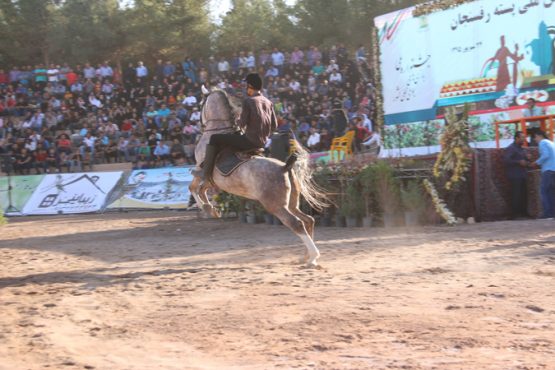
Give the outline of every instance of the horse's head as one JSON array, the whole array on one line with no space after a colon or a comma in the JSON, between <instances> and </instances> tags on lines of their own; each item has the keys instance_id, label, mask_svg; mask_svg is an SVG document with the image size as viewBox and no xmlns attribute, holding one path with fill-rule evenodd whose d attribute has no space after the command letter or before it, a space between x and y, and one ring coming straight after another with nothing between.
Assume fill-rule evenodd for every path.
<instances>
[{"instance_id":1,"label":"horse's head","mask_svg":"<svg viewBox=\"0 0 555 370\"><path fill-rule=\"evenodd\" d=\"M235 121L241 112L242 101L240 97L228 93L224 90L213 88L209 90L203 85L202 87L203 99L201 103L202 107L202 113L201 113L203 125L208 129L215 129L227 126L235 126Z\"/></svg>"}]
</instances>

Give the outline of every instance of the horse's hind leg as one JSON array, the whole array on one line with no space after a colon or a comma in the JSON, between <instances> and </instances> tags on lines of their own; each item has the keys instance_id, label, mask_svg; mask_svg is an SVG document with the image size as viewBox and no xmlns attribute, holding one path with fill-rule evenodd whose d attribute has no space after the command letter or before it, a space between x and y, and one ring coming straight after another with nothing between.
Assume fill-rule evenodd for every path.
<instances>
[{"instance_id":1,"label":"horse's hind leg","mask_svg":"<svg viewBox=\"0 0 555 370\"><path fill-rule=\"evenodd\" d=\"M313 240L306 229L303 221L299 217L293 214L288 208L284 207L272 212L275 216L279 218L281 222L299 236L305 245L308 253L307 266L317 266L317 260L320 256L320 253Z\"/></svg>"},{"instance_id":2,"label":"horse's hind leg","mask_svg":"<svg viewBox=\"0 0 555 370\"><path fill-rule=\"evenodd\" d=\"M291 189L288 208L294 215L301 219L309 236L314 240L314 227L315 223L314 218L306 214L300 210L300 185L294 174L291 174L290 178L291 182Z\"/></svg>"}]
</instances>

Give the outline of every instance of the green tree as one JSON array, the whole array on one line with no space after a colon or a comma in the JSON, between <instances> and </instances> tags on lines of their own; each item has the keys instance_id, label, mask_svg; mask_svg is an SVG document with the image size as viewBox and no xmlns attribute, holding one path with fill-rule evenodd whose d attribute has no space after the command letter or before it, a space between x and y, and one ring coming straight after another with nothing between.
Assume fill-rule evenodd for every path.
<instances>
[{"instance_id":1,"label":"green tree","mask_svg":"<svg viewBox=\"0 0 555 370\"><path fill-rule=\"evenodd\" d=\"M150 57L151 60L159 58L174 58L189 54L201 54L210 48L209 36L212 30L208 15L208 4L207 0L200 1L196 0L136 0L134 6L127 17L130 24L128 31L130 43L127 47L127 55L133 57Z\"/></svg>"},{"instance_id":2,"label":"green tree","mask_svg":"<svg viewBox=\"0 0 555 370\"><path fill-rule=\"evenodd\" d=\"M215 41L216 47L219 52L229 53L244 50L256 50L269 47L290 48L296 43L295 36L293 31L295 26L292 20L292 9L282 0L233 0L232 9L223 17L221 26L217 30Z\"/></svg>"},{"instance_id":3,"label":"green tree","mask_svg":"<svg viewBox=\"0 0 555 370\"><path fill-rule=\"evenodd\" d=\"M0 0L0 63L46 63L52 60L57 62L66 61L74 63L89 61L95 63L109 59L117 63L125 56L131 59L145 59L150 61L160 57L177 58L186 54L199 55L210 50L210 35L213 29L208 16L208 0L136 0L127 7L122 7L119 0Z\"/></svg>"},{"instance_id":4,"label":"green tree","mask_svg":"<svg viewBox=\"0 0 555 370\"><path fill-rule=\"evenodd\" d=\"M72 62L80 62L89 61L96 64L106 59L117 59L129 41L125 27L126 27L124 15L125 10L121 9L117 0L99 0L95 1L83 0L66 1L60 11L60 27L62 32L56 34L53 42L59 51L59 59Z\"/></svg>"},{"instance_id":5,"label":"green tree","mask_svg":"<svg viewBox=\"0 0 555 370\"><path fill-rule=\"evenodd\" d=\"M51 37L55 31L56 18L55 14L59 5L59 1L51 0L20 0L16 1L2 0L0 3L0 46L2 50L2 61L5 63L28 62L30 61L48 63L50 59L51 44L50 43Z\"/></svg>"},{"instance_id":6,"label":"green tree","mask_svg":"<svg viewBox=\"0 0 555 370\"><path fill-rule=\"evenodd\" d=\"M297 39L304 41L305 45L309 44L322 45L327 45L348 40L348 30L350 18L349 0L299 0L295 6L294 12L296 19L297 27L296 29Z\"/></svg>"}]
</instances>

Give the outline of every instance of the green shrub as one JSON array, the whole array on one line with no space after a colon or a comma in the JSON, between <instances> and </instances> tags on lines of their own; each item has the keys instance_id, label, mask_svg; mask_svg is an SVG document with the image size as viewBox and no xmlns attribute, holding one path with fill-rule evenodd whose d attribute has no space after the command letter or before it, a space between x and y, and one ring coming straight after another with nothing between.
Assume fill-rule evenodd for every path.
<instances>
[{"instance_id":1,"label":"green shrub","mask_svg":"<svg viewBox=\"0 0 555 370\"><path fill-rule=\"evenodd\" d=\"M417 180L411 180L404 189L401 189L401 199L404 210L409 211L419 211L423 209L425 205L425 199L421 183Z\"/></svg>"}]
</instances>

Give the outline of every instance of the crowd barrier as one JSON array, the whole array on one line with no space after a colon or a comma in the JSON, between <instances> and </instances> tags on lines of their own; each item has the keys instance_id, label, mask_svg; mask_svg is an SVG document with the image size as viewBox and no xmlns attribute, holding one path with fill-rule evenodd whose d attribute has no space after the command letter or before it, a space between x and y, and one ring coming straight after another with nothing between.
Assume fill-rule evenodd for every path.
<instances>
[{"instance_id":1,"label":"crowd barrier","mask_svg":"<svg viewBox=\"0 0 555 370\"><path fill-rule=\"evenodd\" d=\"M163 168L125 171L102 172L64 173L52 174L4 177L0 177L0 206L7 216L71 214L101 212L107 209L177 209L187 207L190 195L188 187L193 177L191 173L192 167L169 167Z\"/></svg>"}]
</instances>

